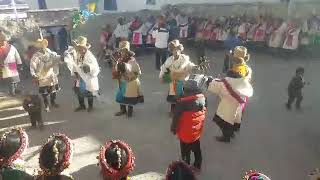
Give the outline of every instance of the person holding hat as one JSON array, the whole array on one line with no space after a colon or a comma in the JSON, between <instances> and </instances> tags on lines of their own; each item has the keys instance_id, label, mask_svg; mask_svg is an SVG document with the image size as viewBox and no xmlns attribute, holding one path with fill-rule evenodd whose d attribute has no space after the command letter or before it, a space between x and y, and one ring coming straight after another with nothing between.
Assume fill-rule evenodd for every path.
<instances>
[{"instance_id":1,"label":"person holding hat","mask_svg":"<svg viewBox=\"0 0 320 180\"><path fill-rule=\"evenodd\" d=\"M120 57L115 66L115 72L116 76L114 78L118 80L118 84L119 88L116 96L116 100L120 105L120 111L114 115L119 116L127 114L128 117L132 117L133 111L133 106L139 103L143 103L144 99L140 89L140 82L139 77L141 74L141 70L139 65L134 56L135 56L134 52L130 51L130 43L127 41L122 41L119 45ZM127 110L126 105L129 105Z\"/></svg>"},{"instance_id":2,"label":"person holding hat","mask_svg":"<svg viewBox=\"0 0 320 180\"><path fill-rule=\"evenodd\" d=\"M206 102L206 98L203 93L204 93L204 89L201 88L205 83L207 78L203 75L190 75L190 78L186 81L183 82L183 96L178 98L176 106L174 110L174 114L171 125L171 133L176 134L180 141L181 156L183 161L190 165L190 155L193 151L195 161L193 165L196 170L201 171L202 156L200 144L200 140L204 127L204 123L206 116L207 106Z\"/></svg>"},{"instance_id":3,"label":"person holding hat","mask_svg":"<svg viewBox=\"0 0 320 180\"><path fill-rule=\"evenodd\" d=\"M40 155L39 160L40 171L38 173L35 177L36 180L73 180L73 178L69 175L63 175L62 173L70 166L72 157L73 157L73 145L70 139L70 138L63 134L54 134L48 138L47 142L44 144L40 151Z\"/></svg>"},{"instance_id":4,"label":"person holding hat","mask_svg":"<svg viewBox=\"0 0 320 180\"><path fill-rule=\"evenodd\" d=\"M247 76L248 76L250 69L244 64L237 64L232 67L227 73L227 77L220 79L212 79L208 81L208 90L213 93L220 97L220 101L215 115L213 120L218 126L222 132L222 136L217 137L216 139L221 142L230 142L230 138L234 136L234 131L238 129L240 126L242 115L243 108L249 97L253 96L253 88Z\"/></svg>"},{"instance_id":5,"label":"person holding hat","mask_svg":"<svg viewBox=\"0 0 320 180\"><path fill-rule=\"evenodd\" d=\"M161 70L159 76L159 77L163 82L168 83L169 83L169 93L167 97L167 101L172 104L171 105L171 115L174 111L174 108L178 97L182 96L183 92L183 81L185 81L189 76L192 70L196 67L197 67L192 61L191 63L189 56L182 53L184 49L183 45L182 44L181 45L179 40L174 40L169 43L169 49L172 53L173 55L167 59L163 65L161 66Z\"/></svg>"},{"instance_id":6,"label":"person holding hat","mask_svg":"<svg viewBox=\"0 0 320 180\"><path fill-rule=\"evenodd\" d=\"M25 170L24 166L25 166L24 162L21 158L23 153L25 152L28 147L28 136L25 131L26 130L20 129L13 129L8 131L3 134L0 140L0 179L3 180L33 180L33 177L25 172Z\"/></svg>"},{"instance_id":7,"label":"person holding hat","mask_svg":"<svg viewBox=\"0 0 320 180\"><path fill-rule=\"evenodd\" d=\"M78 98L79 103L79 107L75 108L75 112L86 110L85 97L88 99L88 112L91 112L93 109L93 100L94 96L98 94L99 89L99 85L98 76L100 72L100 68L98 64L97 60L93 54L89 49L91 45L88 42L87 38L83 36L79 36L76 40L73 41L74 45L74 49L72 49L66 53L64 59L71 71L75 76L74 90Z\"/></svg>"},{"instance_id":8,"label":"person holding hat","mask_svg":"<svg viewBox=\"0 0 320 180\"><path fill-rule=\"evenodd\" d=\"M171 163L167 169L166 178L166 180L195 180L197 179L194 173L194 172L190 166L184 162L180 161L175 161Z\"/></svg>"},{"instance_id":9,"label":"person holding hat","mask_svg":"<svg viewBox=\"0 0 320 180\"><path fill-rule=\"evenodd\" d=\"M101 169L101 173L103 177L103 180L127 180L129 179L128 175L134 170L135 166L135 158L133 153L132 150L129 145L122 141L118 140L111 140L113 141L108 141L101 149L98 157L97 158L99 162L99 165Z\"/></svg>"},{"instance_id":10,"label":"person holding hat","mask_svg":"<svg viewBox=\"0 0 320 180\"><path fill-rule=\"evenodd\" d=\"M58 83L59 65L61 62L61 56L47 48L48 46L48 41L45 39L38 39L35 43L35 48L38 50L34 54L30 62L30 72L32 76L34 81L39 88L39 93L42 95L44 102L45 109L48 113L50 110L49 105L48 96L50 96L50 101L51 107L57 108L60 106L56 102L56 94L60 88Z\"/></svg>"},{"instance_id":11,"label":"person holding hat","mask_svg":"<svg viewBox=\"0 0 320 180\"><path fill-rule=\"evenodd\" d=\"M11 38L2 31L0 31L0 80L4 80L8 83L9 91L10 95L14 95L16 94L17 86L20 81L19 73L18 70L18 66L23 64L22 63L22 62L19 54L16 48L12 45L7 42L11 39Z\"/></svg>"}]
</instances>

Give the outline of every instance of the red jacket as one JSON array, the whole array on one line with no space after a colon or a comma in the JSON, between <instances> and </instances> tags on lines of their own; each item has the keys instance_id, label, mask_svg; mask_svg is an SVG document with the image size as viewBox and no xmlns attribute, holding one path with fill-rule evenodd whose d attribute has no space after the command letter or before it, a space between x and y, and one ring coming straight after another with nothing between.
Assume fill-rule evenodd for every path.
<instances>
[{"instance_id":1,"label":"red jacket","mask_svg":"<svg viewBox=\"0 0 320 180\"><path fill-rule=\"evenodd\" d=\"M201 136L203 131L205 118L206 116L206 107L204 107L200 109L202 110L192 110L183 111L179 119L176 132L178 137L182 142L187 143L192 143L198 140ZM183 98L179 100L181 104L182 104L194 101L198 99L198 98L202 98L205 96L201 94L197 94L199 95L190 96Z\"/></svg>"}]
</instances>

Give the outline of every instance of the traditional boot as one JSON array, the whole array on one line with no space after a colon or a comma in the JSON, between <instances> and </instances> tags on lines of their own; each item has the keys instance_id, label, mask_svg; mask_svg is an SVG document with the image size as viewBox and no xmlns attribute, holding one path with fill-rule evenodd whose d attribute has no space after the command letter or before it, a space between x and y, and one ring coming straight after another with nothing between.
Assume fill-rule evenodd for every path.
<instances>
[{"instance_id":1,"label":"traditional boot","mask_svg":"<svg viewBox=\"0 0 320 180\"><path fill-rule=\"evenodd\" d=\"M127 113L128 118L131 118L133 114L133 106L128 106L128 115Z\"/></svg>"},{"instance_id":2,"label":"traditional boot","mask_svg":"<svg viewBox=\"0 0 320 180\"><path fill-rule=\"evenodd\" d=\"M120 112L118 112L114 115L117 116L121 116L126 114L127 113L126 108L126 106L124 105L120 105Z\"/></svg>"}]
</instances>

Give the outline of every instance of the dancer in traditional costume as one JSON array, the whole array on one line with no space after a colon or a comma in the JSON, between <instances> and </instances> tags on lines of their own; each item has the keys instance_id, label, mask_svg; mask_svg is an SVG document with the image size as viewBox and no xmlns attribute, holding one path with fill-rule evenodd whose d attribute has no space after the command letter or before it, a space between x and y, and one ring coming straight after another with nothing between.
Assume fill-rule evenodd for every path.
<instances>
[{"instance_id":1,"label":"dancer in traditional costume","mask_svg":"<svg viewBox=\"0 0 320 180\"><path fill-rule=\"evenodd\" d=\"M131 23L127 23L126 25L125 20L123 17L120 17L118 20L118 24L116 28L113 33L114 37L115 35L116 41L116 48L118 48L120 42L125 40L129 40L129 36Z\"/></svg>"},{"instance_id":2,"label":"dancer in traditional costume","mask_svg":"<svg viewBox=\"0 0 320 180\"><path fill-rule=\"evenodd\" d=\"M73 178L69 175L65 174L65 176L63 173L70 165L73 154L73 145L71 141L66 135L62 134L53 134L53 135L49 137L47 141L42 148L40 152L39 162L40 168L40 172L39 170L38 174L35 179L38 180L73 180Z\"/></svg>"},{"instance_id":3,"label":"dancer in traditional costume","mask_svg":"<svg viewBox=\"0 0 320 180\"><path fill-rule=\"evenodd\" d=\"M177 24L180 29L179 38L184 39L188 37L188 30L189 26L188 21L188 16L187 18L186 14L182 13L180 14L178 14L176 18Z\"/></svg>"},{"instance_id":4,"label":"dancer in traditional costume","mask_svg":"<svg viewBox=\"0 0 320 180\"><path fill-rule=\"evenodd\" d=\"M106 143L101 149L98 157L97 157L99 161L99 165L101 169L101 173L103 177L103 180L129 180L129 174L134 170L135 166L135 158L133 153L129 145L122 141L118 140L114 140Z\"/></svg>"},{"instance_id":5,"label":"dancer in traditional costume","mask_svg":"<svg viewBox=\"0 0 320 180\"><path fill-rule=\"evenodd\" d=\"M167 101L172 104L171 105L171 112L172 114L178 97L180 97L183 93L183 81L185 81L189 76L191 72L196 66L192 61L191 63L189 56L182 53L184 49L183 45L181 44L180 44L179 40L174 40L169 43L169 49L173 54L172 56L167 59L165 63L161 66L161 70L159 76L159 77L163 82L168 83L169 83L169 92L167 97Z\"/></svg>"},{"instance_id":6,"label":"dancer in traditional costume","mask_svg":"<svg viewBox=\"0 0 320 180\"><path fill-rule=\"evenodd\" d=\"M56 102L56 95L60 88L58 83L59 65L61 62L61 56L47 48L49 42L45 39L38 39L35 43L35 47L37 48L37 52L33 56L30 63L30 71L34 81L39 87L39 92L42 96L44 101L45 110L48 112L50 111L49 107L49 103L48 96L50 96L50 101L51 107L57 108L60 106Z\"/></svg>"},{"instance_id":7,"label":"dancer in traditional costume","mask_svg":"<svg viewBox=\"0 0 320 180\"><path fill-rule=\"evenodd\" d=\"M286 31L284 43L283 45L283 49L290 51L296 50L299 46L299 36L301 29L302 28L298 27L296 23L292 22L288 24L288 27Z\"/></svg>"},{"instance_id":8,"label":"dancer in traditional costume","mask_svg":"<svg viewBox=\"0 0 320 180\"><path fill-rule=\"evenodd\" d=\"M267 24L264 19L263 16L260 16L257 18L257 22L255 26L255 31L253 37L253 41L256 42L265 42L266 36Z\"/></svg>"},{"instance_id":9,"label":"dancer in traditional costume","mask_svg":"<svg viewBox=\"0 0 320 180\"><path fill-rule=\"evenodd\" d=\"M133 106L139 103L143 103L144 99L140 87L140 82L139 77L141 74L141 70L139 65L134 56L135 56L134 52L130 51L130 43L127 41L122 41L119 46L120 56L115 67L114 76L113 78L118 80L118 84L119 88L116 96L116 100L120 105L120 111L114 115L119 116L127 114L128 117L132 117L133 113Z\"/></svg>"},{"instance_id":10,"label":"dancer in traditional costume","mask_svg":"<svg viewBox=\"0 0 320 180\"><path fill-rule=\"evenodd\" d=\"M272 30L268 45L272 48L278 48L282 46L282 43L284 39L284 35L287 28L287 24L280 19L276 19L273 25Z\"/></svg>"},{"instance_id":11,"label":"dancer in traditional costume","mask_svg":"<svg viewBox=\"0 0 320 180\"><path fill-rule=\"evenodd\" d=\"M129 28L132 33L131 44L135 46L136 47L141 47L143 44L143 33L144 25L138 16L136 16L131 24L130 28Z\"/></svg>"},{"instance_id":12,"label":"dancer in traditional costume","mask_svg":"<svg viewBox=\"0 0 320 180\"><path fill-rule=\"evenodd\" d=\"M90 112L93 110L93 106L94 96L98 95L99 87L99 83L98 76L100 72L100 68L97 61L95 57L89 49L90 45L86 37L80 36L75 40L73 41L75 48L67 52L64 59L73 75L75 76L74 90L78 98L79 103L79 107L75 109L75 112L86 110L85 99L86 97L88 100L88 107L87 111Z\"/></svg>"},{"instance_id":13,"label":"dancer in traditional costume","mask_svg":"<svg viewBox=\"0 0 320 180\"><path fill-rule=\"evenodd\" d=\"M22 155L26 150L28 147L28 136L24 130L22 129L13 129L4 133L0 140L0 179L3 180L33 180L33 177L25 172L25 164L23 160L21 159Z\"/></svg>"},{"instance_id":14,"label":"dancer in traditional costume","mask_svg":"<svg viewBox=\"0 0 320 180\"><path fill-rule=\"evenodd\" d=\"M195 180L197 179L194 172L190 166L184 162L180 161L173 161L169 166L166 173L166 180Z\"/></svg>"},{"instance_id":15,"label":"dancer in traditional costume","mask_svg":"<svg viewBox=\"0 0 320 180\"><path fill-rule=\"evenodd\" d=\"M233 65L233 66L227 73L227 77L222 79L214 79L211 83L209 80L208 89L209 91L219 96L220 98L220 102L217 111L213 120L219 127L222 132L222 136L218 137L217 136L217 140L223 142L230 142L230 138L234 136L234 131L240 127L242 116L243 107L249 97L253 96L253 90L252 86L249 81L248 77L247 77L250 73L248 66L242 63L242 64ZM244 61L243 59L238 61Z\"/></svg>"},{"instance_id":16,"label":"dancer in traditional costume","mask_svg":"<svg viewBox=\"0 0 320 180\"><path fill-rule=\"evenodd\" d=\"M11 95L15 95L17 90L17 86L20 81L18 69L18 66L22 65L22 62L19 54L17 50L14 46L9 44L8 42L11 38L2 31L0 31L0 80L5 80L8 86L9 92Z\"/></svg>"}]
</instances>

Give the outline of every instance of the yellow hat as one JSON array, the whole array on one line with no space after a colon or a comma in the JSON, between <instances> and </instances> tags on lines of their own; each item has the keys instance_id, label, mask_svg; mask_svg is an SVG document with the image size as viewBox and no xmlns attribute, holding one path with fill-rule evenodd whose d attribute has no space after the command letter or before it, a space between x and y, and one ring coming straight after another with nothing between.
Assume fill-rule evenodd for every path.
<instances>
[{"instance_id":1,"label":"yellow hat","mask_svg":"<svg viewBox=\"0 0 320 180\"><path fill-rule=\"evenodd\" d=\"M10 40L10 37L4 33L4 32L0 30L0 42L6 41Z\"/></svg>"},{"instance_id":2,"label":"yellow hat","mask_svg":"<svg viewBox=\"0 0 320 180\"><path fill-rule=\"evenodd\" d=\"M242 46L238 46L234 48L233 52L233 56L237 58L242 58L246 63L249 59L250 57L250 54L248 54L247 49L246 47Z\"/></svg>"},{"instance_id":3,"label":"yellow hat","mask_svg":"<svg viewBox=\"0 0 320 180\"><path fill-rule=\"evenodd\" d=\"M130 45L129 41L121 41L119 44L119 48L120 50L127 49L125 50L130 51Z\"/></svg>"},{"instance_id":4,"label":"yellow hat","mask_svg":"<svg viewBox=\"0 0 320 180\"><path fill-rule=\"evenodd\" d=\"M37 48L47 48L48 46L48 41L45 39L38 39L34 42L34 46Z\"/></svg>"},{"instance_id":5,"label":"yellow hat","mask_svg":"<svg viewBox=\"0 0 320 180\"><path fill-rule=\"evenodd\" d=\"M73 44L78 47L83 47L89 49L91 46L88 42L87 38L83 36L79 36L76 40L73 40Z\"/></svg>"},{"instance_id":6,"label":"yellow hat","mask_svg":"<svg viewBox=\"0 0 320 180\"><path fill-rule=\"evenodd\" d=\"M242 64L240 65L234 65L231 69L231 71L237 73L243 77L244 77L248 74L249 70L247 65Z\"/></svg>"}]
</instances>

